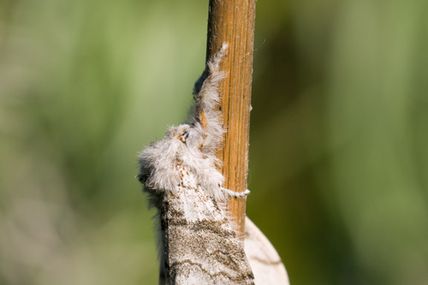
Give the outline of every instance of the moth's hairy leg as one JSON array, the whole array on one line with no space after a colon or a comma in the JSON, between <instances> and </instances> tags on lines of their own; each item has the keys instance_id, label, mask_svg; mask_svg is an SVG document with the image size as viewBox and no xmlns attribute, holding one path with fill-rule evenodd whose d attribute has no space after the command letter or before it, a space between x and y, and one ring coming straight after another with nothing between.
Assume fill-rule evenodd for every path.
<instances>
[{"instance_id":1,"label":"moth's hairy leg","mask_svg":"<svg viewBox=\"0 0 428 285\"><path fill-rule=\"evenodd\" d=\"M220 49L212 58L208 60L207 65L207 78L203 81L202 86L197 96L202 103L207 103L203 107L207 108L202 111L207 111L208 108L213 107L212 104L215 98L218 104L219 95L217 90L219 85L220 81L224 79L225 75L224 71L221 71L220 68L221 63L227 53L228 45L227 43L223 43L222 47ZM209 96L209 93L213 91L218 96Z\"/></svg>"},{"instance_id":2,"label":"moth's hairy leg","mask_svg":"<svg viewBox=\"0 0 428 285\"><path fill-rule=\"evenodd\" d=\"M220 64L222 60L226 54L228 48L228 44L225 42L224 42L221 47L219 51L209 60L207 64L210 71L210 73L215 73L213 72L219 71L220 65Z\"/></svg>"},{"instance_id":3,"label":"moth's hairy leg","mask_svg":"<svg viewBox=\"0 0 428 285\"><path fill-rule=\"evenodd\" d=\"M193 92L193 93L195 100L198 98L201 92L202 86L204 82L210 74L214 73L220 69L220 64L222 60L227 52L228 46L229 45L225 42L217 53L209 60L208 61L205 69L194 85Z\"/></svg>"},{"instance_id":4,"label":"moth's hairy leg","mask_svg":"<svg viewBox=\"0 0 428 285\"><path fill-rule=\"evenodd\" d=\"M204 135L204 139L201 151L207 154L213 154L222 142L224 131L220 109L220 102L219 85L225 77L225 73L220 70L220 65L226 54L228 46L225 42L220 49L212 58L208 60L206 70L196 85L195 91L199 92L195 96L196 105L195 112L195 120L201 125ZM198 83L200 86L199 91L198 89Z\"/></svg>"}]
</instances>

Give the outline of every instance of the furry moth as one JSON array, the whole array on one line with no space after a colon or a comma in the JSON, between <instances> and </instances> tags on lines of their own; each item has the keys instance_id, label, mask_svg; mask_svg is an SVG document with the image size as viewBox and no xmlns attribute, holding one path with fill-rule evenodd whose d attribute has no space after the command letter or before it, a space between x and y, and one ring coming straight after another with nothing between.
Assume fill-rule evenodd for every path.
<instances>
[{"instance_id":1,"label":"furry moth","mask_svg":"<svg viewBox=\"0 0 428 285\"><path fill-rule=\"evenodd\" d=\"M140 174L138 176L148 194L151 203L158 211L160 250L160 284L171 285L229 284L234 285L254 284L254 274L257 285L288 284L288 278L284 267L278 255L271 244L247 217L245 246L236 233L227 211L226 202L228 195L243 196L222 187L224 178L218 170L219 163L214 152L222 142L224 132L219 105L218 85L226 75L220 69L220 64L227 50L227 44L223 44L220 50L208 61L206 69L195 85L194 92L195 104L193 114L188 123L170 128L162 139L146 147L139 155Z\"/></svg>"},{"instance_id":2,"label":"furry moth","mask_svg":"<svg viewBox=\"0 0 428 285\"><path fill-rule=\"evenodd\" d=\"M244 246L238 237L227 214L226 203L226 193L222 189L224 176L216 169L219 163L215 155L215 151L221 142L224 133L219 108L218 86L225 75L219 68L228 46L224 44L215 56L208 61L206 70L196 84L194 92L195 105L194 114L189 122L169 129L164 138L150 145L139 155L140 171L139 179L143 182L152 204L159 210L160 226L161 265L160 284L194 285L209 284L254 284L253 275L244 251ZM205 123L198 117L202 112L205 117Z\"/></svg>"}]
</instances>

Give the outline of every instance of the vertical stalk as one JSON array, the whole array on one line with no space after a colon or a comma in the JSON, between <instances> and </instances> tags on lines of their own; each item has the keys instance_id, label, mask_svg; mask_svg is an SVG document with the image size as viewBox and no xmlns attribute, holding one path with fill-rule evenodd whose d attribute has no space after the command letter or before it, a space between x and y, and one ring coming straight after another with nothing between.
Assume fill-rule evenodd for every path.
<instances>
[{"instance_id":1,"label":"vertical stalk","mask_svg":"<svg viewBox=\"0 0 428 285\"><path fill-rule=\"evenodd\" d=\"M255 10L255 0L209 0L209 9L207 51L207 59L211 57L221 46L223 42L227 42L229 46L228 53L222 64L222 70L226 71L227 77L220 86L221 102L221 108L226 132L223 147L219 149L217 155L223 163L222 172L225 178L225 187L236 192L244 192L247 188L250 111L251 107L251 91L253 64L253 53ZM244 237L245 223L246 198L230 198L228 203L229 209L237 225L239 234Z\"/></svg>"}]
</instances>

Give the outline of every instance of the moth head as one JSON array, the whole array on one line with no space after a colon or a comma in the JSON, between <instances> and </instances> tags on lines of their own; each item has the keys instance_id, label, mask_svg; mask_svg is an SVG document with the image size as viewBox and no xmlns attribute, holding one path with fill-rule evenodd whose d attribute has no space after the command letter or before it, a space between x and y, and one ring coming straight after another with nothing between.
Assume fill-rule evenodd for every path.
<instances>
[{"instance_id":1,"label":"moth head","mask_svg":"<svg viewBox=\"0 0 428 285\"><path fill-rule=\"evenodd\" d=\"M182 142L182 143L186 143L187 140L189 136L190 130L190 126L186 124L183 124L176 127L170 128L167 133L167 136L170 138L174 138Z\"/></svg>"}]
</instances>

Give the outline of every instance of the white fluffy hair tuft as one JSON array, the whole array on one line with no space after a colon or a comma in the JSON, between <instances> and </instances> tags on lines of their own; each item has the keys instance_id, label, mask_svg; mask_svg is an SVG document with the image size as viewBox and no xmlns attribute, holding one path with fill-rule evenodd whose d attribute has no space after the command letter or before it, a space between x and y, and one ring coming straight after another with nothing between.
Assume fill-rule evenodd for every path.
<instances>
[{"instance_id":1,"label":"white fluffy hair tuft","mask_svg":"<svg viewBox=\"0 0 428 285\"><path fill-rule=\"evenodd\" d=\"M138 175L139 179L145 185L145 191L157 197L167 191L177 191L180 184L180 177L176 164L184 164L197 179L197 183L201 188L211 192L215 199L221 202L225 200L225 194L222 190L224 178L217 168L220 163L215 156L215 152L222 142L224 131L222 124L221 112L219 110L220 98L218 90L218 86L225 77L225 73L220 70L220 64L226 53L228 46L225 42L220 49L207 63L206 69L195 85L194 92L195 104L193 114L188 123L170 128L162 139L146 147L139 155L140 174Z\"/></svg>"}]
</instances>

